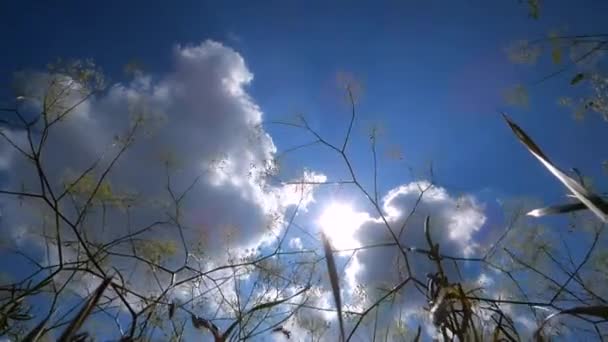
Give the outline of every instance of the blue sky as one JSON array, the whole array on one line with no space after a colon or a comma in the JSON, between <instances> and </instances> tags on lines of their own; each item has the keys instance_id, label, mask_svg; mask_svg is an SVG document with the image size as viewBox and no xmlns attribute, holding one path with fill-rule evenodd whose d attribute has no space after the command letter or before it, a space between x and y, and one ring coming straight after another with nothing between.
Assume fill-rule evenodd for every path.
<instances>
[{"instance_id":1,"label":"blue sky","mask_svg":"<svg viewBox=\"0 0 608 342\"><path fill-rule=\"evenodd\" d=\"M526 111L508 109L500 93L508 86L537 79L549 71L552 66L523 67L509 63L503 50L514 40L545 36L552 29L567 28L570 34L602 31L604 24L601 16L608 8L604 1L585 1L575 5L569 1L559 1L543 7L541 21L529 19L525 5L510 0L491 4L482 1L446 2L441 1L411 2L388 1L381 6L369 3L281 2L257 3L186 1L172 7L163 2L109 2L91 9L89 5L76 1L49 8L44 2L24 2L3 3L2 13L8 14L1 24L5 49L0 67L4 80L16 69L39 67L58 57L91 57L102 66L111 79L119 80L124 63L137 59L150 72L164 72L169 64L171 48L176 44L195 44L206 39L222 41L242 54L255 78L249 89L268 119L283 118L300 111L329 135L340 134L347 109L336 105L335 74L340 71L352 73L366 87L360 107L362 120L381 123L385 128L385 143L401 146L408 165L419 168L433 161L438 179L445 185L462 191L477 192L487 188L509 196L522 193L556 195L562 190L515 143L497 114L497 110L508 110L544 146L552 146L554 156L566 166L576 166L596 179L601 173L597 160L607 157L592 148L606 143L599 118L591 117L583 123L573 122L568 112L556 105L556 99L566 93L569 73L531 89L531 107ZM400 166L384 168L384 179L398 183L403 173ZM279 148L290 146L290 135L270 129ZM579 153L581 145L586 147L586 153ZM353 150L366 149L357 145Z\"/></svg>"},{"instance_id":2,"label":"blue sky","mask_svg":"<svg viewBox=\"0 0 608 342\"><path fill-rule=\"evenodd\" d=\"M557 105L557 99L580 90L568 85L577 67L534 87L529 84L563 66L552 64L546 52L534 66L517 65L508 60L505 49L516 40L542 38L555 29L571 35L607 32L607 1L544 1L539 21L528 17L526 5L515 1L388 1L380 3L358 1L310 2L181 1L177 4L161 1L109 1L97 4L69 0L53 7L42 1L18 1L0 3L0 36L3 52L0 61L0 78L8 85L17 69L42 69L57 57L94 59L112 83L127 82L122 67L133 60L159 85L174 68L175 54L212 39L239 54L254 77L244 88L263 113L264 128L280 151L311 141L310 136L269 122L291 120L296 113L303 113L312 127L333 142L339 142L347 128L349 108L336 86L336 74L349 73L364 87L357 105L357 120L348 150L363 186L371 186L369 128L377 124L382 132L378 142L380 194L427 175L428 166L432 163L436 183L451 195L447 208L459 194L471 194L484 206L487 226L502 222L498 201L516 197L532 197L548 204L564 201L565 189L518 143L498 113L506 110L564 170L574 166L593 179L597 188L607 189L608 183L600 161L608 160L606 122L597 114L577 122L570 111ZM289 157L282 163L282 178L297 177L304 168L324 173L330 180L344 177L345 169L334 156L315 146ZM502 94L506 89L520 83L527 86L531 98L528 108L508 106ZM348 199L349 192L316 198L321 204L332 202L332 196L364 206L358 199ZM402 152L403 160L387 159L386 151L397 148ZM11 184L11 168L2 171L1 183ZM312 207L306 218L318 216L324 209ZM2 99L9 95L8 86L0 89Z\"/></svg>"}]
</instances>

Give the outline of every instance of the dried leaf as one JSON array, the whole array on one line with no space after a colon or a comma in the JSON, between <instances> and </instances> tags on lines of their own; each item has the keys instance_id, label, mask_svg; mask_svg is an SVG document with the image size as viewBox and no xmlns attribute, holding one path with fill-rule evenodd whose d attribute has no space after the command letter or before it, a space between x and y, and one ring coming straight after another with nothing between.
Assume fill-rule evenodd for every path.
<instances>
[{"instance_id":1,"label":"dried leaf","mask_svg":"<svg viewBox=\"0 0 608 342\"><path fill-rule=\"evenodd\" d=\"M445 287L441 287L438 294L436 298L433 299L433 304L430 309L429 314L431 322L437 327L441 326L446 320L452 311L453 302L454 295L458 293L455 286L447 286Z\"/></svg>"},{"instance_id":2,"label":"dried leaf","mask_svg":"<svg viewBox=\"0 0 608 342\"><path fill-rule=\"evenodd\" d=\"M598 218L604 222L608 222L608 204L596 195L591 193L576 181L557 168L527 134L517 125L512 121L503 113L503 116L514 133L518 138L537 159L564 185L565 185L578 200L586 205Z\"/></svg>"},{"instance_id":3,"label":"dried leaf","mask_svg":"<svg viewBox=\"0 0 608 342\"><path fill-rule=\"evenodd\" d=\"M141 74L143 70L143 63L137 59L133 59L123 67L123 69L124 73L128 76L136 76L141 75Z\"/></svg>"},{"instance_id":4,"label":"dried leaf","mask_svg":"<svg viewBox=\"0 0 608 342\"><path fill-rule=\"evenodd\" d=\"M585 79L585 74L583 73L579 73L573 77L570 82L571 85L575 85Z\"/></svg>"},{"instance_id":5,"label":"dried leaf","mask_svg":"<svg viewBox=\"0 0 608 342\"><path fill-rule=\"evenodd\" d=\"M90 334L88 332L84 332L73 336L70 340L70 342L81 342L92 341Z\"/></svg>"},{"instance_id":6,"label":"dried leaf","mask_svg":"<svg viewBox=\"0 0 608 342\"><path fill-rule=\"evenodd\" d=\"M558 47L553 47L552 51L551 52L551 57L554 64L560 64L562 60L562 53L560 48Z\"/></svg>"},{"instance_id":7,"label":"dried leaf","mask_svg":"<svg viewBox=\"0 0 608 342\"><path fill-rule=\"evenodd\" d=\"M76 317L69 325L65 330L61 336L57 341L64 342L72 341L71 340L74 335L83 324L93 309L100 299L102 295L111 282L111 278L107 278L103 280L103 281L83 307Z\"/></svg>"},{"instance_id":8,"label":"dried leaf","mask_svg":"<svg viewBox=\"0 0 608 342\"><path fill-rule=\"evenodd\" d=\"M417 329L417 332L414 338L414 342L418 342L420 340L421 334L421 326L419 325Z\"/></svg>"},{"instance_id":9,"label":"dried leaf","mask_svg":"<svg viewBox=\"0 0 608 342\"><path fill-rule=\"evenodd\" d=\"M18 313L16 314L10 314L9 317L10 319L18 321L25 321L29 320L33 318L33 316L28 314L22 314Z\"/></svg>"},{"instance_id":10,"label":"dried leaf","mask_svg":"<svg viewBox=\"0 0 608 342\"><path fill-rule=\"evenodd\" d=\"M556 316L564 314L575 315L581 315L592 316L606 320L608 320L608 306L601 306L596 306L576 307L572 308L563 310L552 314L547 317L541 324L534 334L538 341L541 336L542 330L547 323Z\"/></svg>"},{"instance_id":11,"label":"dried leaf","mask_svg":"<svg viewBox=\"0 0 608 342\"><path fill-rule=\"evenodd\" d=\"M569 309L563 310L559 313L562 314L581 315L585 315L592 316L608 320L608 306L601 306L600 305L596 306L578 307Z\"/></svg>"},{"instance_id":12,"label":"dried leaf","mask_svg":"<svg viewBox=\"0 0 608 342\"><path fill-rule=\"evenodd\" d=\"M527 2L528 6L529 16L533 18L534 19L538 20L540 15L540 0L528 0Z\"/></svg>"},{"instance_id":13,"label":"dried leaf","mask_svg":"<svg viewBox=\"0 0 608 342\"><path fill-rule=\"evenodd\" d=\"M328 240L326 235L322 232L322 241L324 249L328 270L328 272L336 306L338 317L341 337L341 341L343 341L345 336L344 329L344 325L343 321L342 312L340 290L339 280L331 246Z\"/></svg>"},{"instance_id":14,"label":"dried leaf","mask_svg":"<svg viewBox=\"0 0 608 342\"><path fill-rule=\"evenodd\" d=\"M506 101L509 105L518 107L527 108L530 102L529 97L528 90L522 85L517 85L513 87L506 90L503 95Z\"/></svg>"},{"instance_id":15,"label":"dried leaf","mask_svg":"<svg viewBox=\"0 0 608 342\"><path fill-rule=\"evenodd\" d=\"M273 329L272 330L273 333L281 333L288 339L290 339L291 335L291 331L290 331L286 329L281 326L280 326Z\"/></svg>"},{"instance_id":16,"label":"dried leaf","mask_svg":"<svg viewBox=\"0 0 608 342\"><path fill-rule=\"evenodd\" d=\"M568 204L551 206L542 208L535 209L527 213L526 215L534 217L540 217L548 215L567 213L576 211L585 210L589 208L584 204L579 202L579 203Z\"/></svg>"},{"instance_id":17,"label":"dried leaf","mask_svg":"<svg viewBox=\"0 0 608 342\"><path fill-rule=\"evenodd\" d=\"M39 340L50 317L48 317L43 320L33 329L29 332L27 336L25 336L24 341L30 341L35 342Z\"/></svg>"},{"instance_id":18,"label":"dried leaf","mask_svg":"<svg viewBox=\"0 0 608 342\"><path fill-rule=\"evenodd\" d=\"M174 302L170 303L168 308L169 318L172 319L174 315L176 306Z\"/></svg>"},{"instance_id":19,"label":"dried leaf","mask_svg":"<svg viewBox=\"0 0 608 342\"><path fill-rule=\"evenodd\" d=\"M191 316L192 323L195 328L200 330L200 329L204 328L210 330L214 336L220 335L219 334L219 330L217 326L213 323L203 318L198 317L193 314Z\"/></svg>"},{"instance_id":20,"label":"dried leaf","mask_svg":"<svg viewBox=\"0 0 608 342\"><path fill-rule=\"evenodd\" d=\"M520 40L513 43L505 49L509 60L514 63L521 64L526 64L530 65L535 64L537 60L541 54L542 50L539 44L531 44L525 40Z\"/></svg>"}]
</instances>

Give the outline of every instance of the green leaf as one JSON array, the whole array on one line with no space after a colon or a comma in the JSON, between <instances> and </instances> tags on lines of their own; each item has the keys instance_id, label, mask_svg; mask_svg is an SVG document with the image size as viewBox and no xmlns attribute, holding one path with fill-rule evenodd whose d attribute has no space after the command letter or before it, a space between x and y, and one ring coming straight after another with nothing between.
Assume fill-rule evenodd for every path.
<instances>
[{"instance_id":1,"label":"green leaf","mask_svg":"<svg viewBox=\"0 0 608 342\"><path fill-rule=\"evenodd\" d=\"M577 73L579 74L575 75L570 82L571 85L575 85L585 79L585 74L583 73Z\"/></svg>"}]
</instances>

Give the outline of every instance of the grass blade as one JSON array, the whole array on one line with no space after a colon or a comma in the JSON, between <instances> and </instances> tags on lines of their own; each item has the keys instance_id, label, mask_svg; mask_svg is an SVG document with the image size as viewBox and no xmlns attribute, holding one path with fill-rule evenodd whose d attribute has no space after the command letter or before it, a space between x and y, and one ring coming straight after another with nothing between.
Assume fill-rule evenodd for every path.
<instances>
[{"instance_id":1,"label":"grass blade","mask_svg":"<svg viewBox=\"0 0 608 342\"><path fill-rule=\"evenodd\" d=\"M534 334L537 340L541 337L542 330L548 321L559 315L565 314L574 315L581 315L592 316L606 320L608 320L608 306L588 306L584 307L576 307L559 311L548 316L541 324Z\"/></svg>"},{"instance_id":2,"label":"grass blade","mask_svg":"<svg viewBox=\"0 0 608 342\"><path fill-rule=\"evenodd\" d=\"M48 318L43 319L38 325L29 332L27 336L24 337L23 341L28 341L35 342L39 340L50 317L46 317Z\"/></svg>"},{"instance_id":3,"label":"grass blade","mask_svg":"<svg viewBox=\"0 0 608 342\"><path fill-rule=\"evenodd\" d=\"M604 222L608 222L608 204L596 195L593 194L572 178L556 167L528 135L516 124L507 116L503 112L503 117L517 137L538 160L564 185L565 185L576 198L591 210L598 218Z\"/></svg>"},{"instance_id":4,"label":"grass blade","mask_svg":"<svg viewBox=\"0 0 608 342\"><path fill-rule=\"evenodd\" d=\"M339 321L341 341L344 341L345 334L344 331L344 326L342 314L342 309L340 291L339 279L335 262L333 256L332 248L325 234L322 232L322 241L324 249L328 270L328 272L332 289L336 306Z\"/></svg>"},{"instance_id":5,"label":"grass blade","mask_svg":"<svg viewBox=\"0 0 608 342\"><path fill-rule=\"evenodd\" d=\"M191 314L191 318L192 324L195 328L200 330L203 328L208 329L216 338L220 335L219 328L212 322L203 318L196 316L193 314Z\"/></svg>"},{"instance_id":6,"label":"grass blade","mask_svg":"<svg viewBox=\"0 0 608 342\"><path fill-rule=\"evenodd\" d=\"M92 311L93 309L100 299L103 293L108 286L111 282L111 278L106 278L95 291L91 297L87 301L82 309L65 330L61 336L57 341L62 342L66 342L71 341L72 336L78 331Z\"/></svg>"},{"instance_id":7,"label":"grass blade","mask_svg":"<svg viewBox=\"0 0 608 342\"><path fill-rule=\"evenodd\" d=\"M176 307L175 302L171 302L169 305L168 310L169 319L172 319L174 316Z\"/></svg>"},{"instance_id":8,"label":"grass blade","mask_svg":"<svg viewBox=\"0 0 608 342\"><path fill-rule=\"evenodd\" d=\"M417 329L417 332L415 336L413 341L415 342L419 342L421 335L421 326L419 325Z\"/></svg>"},{"instance_id":9,"label":"grass blade","mask_svg":"<svg viewBox=\"0 0 608 342\"><path fill-rule=\"evenodd\" d=\"M528 216L538 217L556 214L561 214L566 213L583 210L588 210L587 206L584 204L579 202L579 203L566 204L562 205L558 205L541 208L535 209L527 213Z\"/></svg>"}]
</instances>

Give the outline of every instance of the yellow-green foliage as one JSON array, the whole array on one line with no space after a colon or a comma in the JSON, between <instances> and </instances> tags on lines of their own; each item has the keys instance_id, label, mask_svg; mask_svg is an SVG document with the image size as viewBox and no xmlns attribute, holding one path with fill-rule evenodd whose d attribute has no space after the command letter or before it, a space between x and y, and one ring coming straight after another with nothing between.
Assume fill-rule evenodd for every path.
<instances>
[{"instance_id":1,"label":"yellow-green foliage","mask_svg":"<svg viewBox=\"0 0 608 342\"><path fill-rule=\"evenodd\" d=\"M522 85L518 85L514 87L509 89L504 92L504 96L506 101L509 105L525 108L529 107L529 95L527 89Z\"/></svg>"},{"instance_id":2,"label":"yellow-green foliage","mask_svg":"<svg viewBox=\"0 0 608 342\"><path fill-rule=\"evenodd\" d=\"M74 195L79 196L90 196L94 192L96 187L98 183L98 179L89 174L87 174L80 179L74 184L69 188L69 192ZM110 200L113 198L112 189L110 185L107 181L103 181L99 186L93 198L102 201L106 200ZM66 188L70 186L67 184Z\"/></svg>"},{"instance_id":3,"label":"yellow-green foliage","mask_svg":"<svg viewBox=\"0 0 608 342\"><path fill-rule=\"evenodd\" d=\"M87 174L79 179L76 177L69 177L70 181L64 182L64 187L72 196L84 200L88 200L89 196L94 195L92 199L94 203L102 203L120 208L124 208L135 200L136 196L130 193L115 193L110 183L105 180L100 183L98 187L97 187L99 180L95 175Z\"/></svg>"},{"instance_id":4,"label":"yellow-green foliage","mask_svg":"<svg viewBox=\"0 0 608 342\"><path fill-rule=\"evenodd\" d=\"M160 264L165 258L172 256L176 253L177 247L174 241L170 240L163 241L161 240L141 240L136 243L136 250L139 255L140 256L156 264Z\"/></svg>"}]
</instances>

